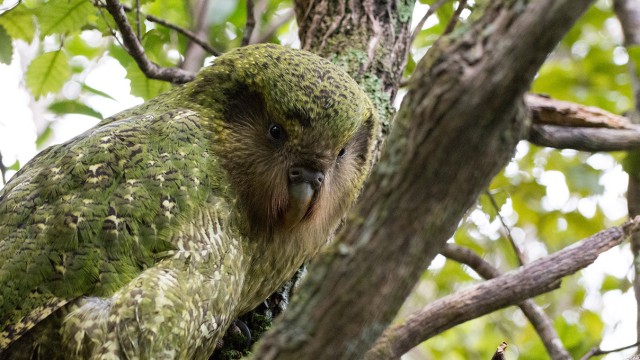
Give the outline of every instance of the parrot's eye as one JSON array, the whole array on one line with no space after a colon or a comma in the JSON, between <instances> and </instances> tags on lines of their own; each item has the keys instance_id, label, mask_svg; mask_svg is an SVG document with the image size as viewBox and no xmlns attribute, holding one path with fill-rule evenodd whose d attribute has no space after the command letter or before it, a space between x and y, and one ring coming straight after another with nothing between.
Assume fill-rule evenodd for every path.
<instances>
[{"instance_id":1,"label":"parrot's eye","mask_svg":"<svg viewBox=\"0 0 640 360\"><path fill-rule=\"evenodd\" d=\"M346 150L347 149L343 148L339 151L338 156L338 158L340 158L344 157L345 153L346 155Z\"/></svg>"},{"instance_id":2,"label":"parrot's eye","mask_svg":"<svg viewBox=\"0 0 640 360\"><path fill-rule=\"evenodd\" d=\"M272 124L269 129L269 135L270 135L272 139L280 141L284 139L284 131L281 126L276 124Z\"/></svg>"}]
</instances>

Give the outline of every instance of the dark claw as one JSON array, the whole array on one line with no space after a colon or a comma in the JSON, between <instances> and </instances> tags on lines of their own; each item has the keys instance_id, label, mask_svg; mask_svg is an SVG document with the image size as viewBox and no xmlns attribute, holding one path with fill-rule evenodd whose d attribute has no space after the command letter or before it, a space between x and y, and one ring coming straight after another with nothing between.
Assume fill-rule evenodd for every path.
<instances>
[{"instance_id":1,"label":"dark claw","mask_svg":"<svg viewBox=\"0 0 640 360\"><path fill-rule=\"evenodd\" d=\"M236 319L234 322L234 327L235 325L246 339L246 346L247 350L251 346L252 342L251 332L249 328L244 321L240 320L241 319Z\"/></svg>"}]
</instances>

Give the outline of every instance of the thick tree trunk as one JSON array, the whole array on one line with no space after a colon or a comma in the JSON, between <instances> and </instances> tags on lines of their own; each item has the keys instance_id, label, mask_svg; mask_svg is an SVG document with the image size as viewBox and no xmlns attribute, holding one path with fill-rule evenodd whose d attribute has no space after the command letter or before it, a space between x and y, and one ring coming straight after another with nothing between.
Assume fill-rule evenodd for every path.
<instances>
[{"instance_id":1,"label":"thick tree trunk","mask_svg":"<svg viewBox=\"0 0 640 360\"><path fill-rule=\"evenodd\" d=\"M418 65L382 156L365 189L359 204L349 217L335 245L310 267L310 276L303 284L299 294L274 330L265 337L256 354L258 358L281 359L360 359L390 322L421 274L454 231L460 218L509 159L526 126L521 104L523 95L544 59L580 14L591 4L592 0L564 0L510 1L492 1L481 17L465 30L441 39ZM391 9L396 5L367 0L363 5L328 2L298 3L297 11L304 46L345 64L351 73L362 82L379 66L388 66L385 73L404 63L404 59L393 58L392 52L377 50L395 30ZM380 87L392 99L397 76L387 81L378 76L376 88L366 88L377 101ZM382 346L370 358L385 358L389 355ZM380 39L361 42L373 28ZM397 63L383 63L387 59L394 59ZM352 24L350 19L361 20Z\"/></svg>"}]
</instances>

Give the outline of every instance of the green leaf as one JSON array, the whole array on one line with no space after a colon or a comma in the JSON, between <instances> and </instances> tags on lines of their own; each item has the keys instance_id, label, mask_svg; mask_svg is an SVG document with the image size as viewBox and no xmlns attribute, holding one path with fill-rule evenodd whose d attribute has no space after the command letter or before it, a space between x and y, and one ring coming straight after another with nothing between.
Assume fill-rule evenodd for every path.
<instances>
[{"instance_id":1,"label":"green leaf","mask_svg":"<svg viewBox=\"0 0 640 360\"><path fill-rule=\"evenodd\" d=\"M40 23L41 37L52 34L66 34L79 32L84 25L95 20L95 10L90 1L86 0L58 0L54 1L50 1L38 9L37 16Z\"/></svg>"},{"instance_id":2,"label":"green leaf","mask_svg":"<svg viewBox=\"0 0 640 360\"><path fill-rule=\"evenodd\" d=\"M6 166L6 170L18 171L20 168L20 163L17 159L13 164L7 167Z\"/></svg>"},{"instance_id":3,"label":"green leaf","mask_svg":"<svg viewBox=\"0 0 640 360\"><path fill-rule=\"evenodd\" d=\"M116 101L115 98L104 92L96 89L84 83L82 85L81 83L81 88L86 91L90 93Z\"/></svg>"},{"instance_id":4,"label":"green leaf","mask_svg":"<svg viewBox=\"0 0 640 360\"><path fill-rule=\"evenodd\" d=\"M60 100L52 103L47 109L57 115L74 114L80 114L89 116L97 118L101 120L103 119L102 114L87 105L80 102L76 100Z\"/></svg>"},{"instance_id":5,"label":"green leaf","mask_svg":"<svg viewBox=\"0 0 640 360\"><path fill-rule=\"evenodd\" d=\"M45 143L53 134L53 132L50 126L47 126L41 134L37 137L36 142L36 147L41 148Z\"/></svg>"},{"instance_id":6,"label":"green leaf","mask_svg":"<svg viewBox=\"0 0 640 360\"><path fill-rule=\"evenodd\" d=\"M14 39L20 39L30 43L34 37L35 29L34 21L32 11L22 4L4 13L0 17L0 23L6 30L9 35Z\"/></svg>"},{"instance_id":7,"label":"green leaf","mask_svg":"<svg viewBox=\"0 0 640 360\"><path fill-rule=\"evenodd\" d=\"M146 14L154 15L182 27L190 28L192 19L194 19L189 10L188 3L182 0L156 0L154 1L144 1L145 5L143 9ZM217 9L221 7L225 8L229 6L228 2L220 2L215 5Z\"/></svg>"},{"instance_id":8,"label":"green leaf","mask_svg":"<svg viewBox=\"0 0 640 360\"><path fill-rule=\"evenodd\" d=\"M69 79L71 73L66 54L60 50L43 54L35 58L28 67L25 77L27 86L35 97L38 98L49 93L60 91L65 82Z\"/></svg>"},{"instance_id":9,"label":"green leaf","mask_svg":"<svg viewBox=\"0 0 640 360\"><path fill-rule=\"evenodd\" d=\"M625 293L632 284L624 278L622 279L616 277L611 275L606 275L604 278L600 288L600 290L602 293L613 290L619 290Z\"/></svg>"},{"instance_id":10,"label":"green leaf","mask_svg":"<svg viewBox=\"0 0 640 360\"><path fill-rule=\"evenodd\" d=\"M4 27L0 25L0 63L7 64L11 63L13 51L12 40Z\"/></svg>"},{"instance_id":11,"label":"green leaf","mask_svg":"<svg viewBox=\"0 0 640 360\"><path fill-rule=\"evenodd\" d=\"M65 37L64 46L70 56L84 56L88 58L88 59L92 59L104 53L104 49L99 46L97 47L91 46L84 41L79 35Z\"/></svg>"},{"instance_id":12,"label":"green leaf","mask_svg":"<svg viewBox=\"0 0 640 360\"><path fill-rule=\"evenodd\" d=\"M146 53L150 60L162 66L172 66L177 65L168 60L165 48L170 41L168 33L156 29L152 29L145 34L142 40L142 44L144 48Z\"/></svg>"},{"instance_id":13,"label":"green leaf","mask_svg":"<svg viewBox=\"0 0 640 360\"><path fill-rule=\"evenodd\" d=\"M145 100L150 99L170 89L171 85L167 82L158 80L150 79L143 73L136 64L132 64L126 67L127 73L127 77L131 82L131 92L133 95L141 97Z\"/></svg>"}]
</instances>

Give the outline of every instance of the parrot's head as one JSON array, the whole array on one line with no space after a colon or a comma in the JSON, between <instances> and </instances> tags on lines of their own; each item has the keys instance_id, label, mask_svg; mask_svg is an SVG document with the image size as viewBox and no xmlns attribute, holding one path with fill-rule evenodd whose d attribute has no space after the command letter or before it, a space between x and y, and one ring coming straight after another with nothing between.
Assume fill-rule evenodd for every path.
<instances>
[{"instance_id":1,"label":"parrot's head","mask_svg":"<svg viewBox=\"0 0 640 360\"><path fill-rule=\"evenodd\" d=\"M311 53L270 44L239 48L218 58L197 80L206 84L222 84L221 95L223 119L217 128L222 163L239 198L241 207L245 209L252 229L256 231L284 232L293 230L313 232L326 238L356 198L370 168L377 129L374 109L369 99L350 76L330 62Z\"/></svg>"}]
</instances>

